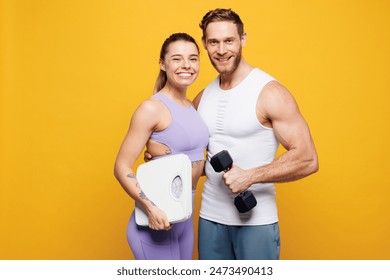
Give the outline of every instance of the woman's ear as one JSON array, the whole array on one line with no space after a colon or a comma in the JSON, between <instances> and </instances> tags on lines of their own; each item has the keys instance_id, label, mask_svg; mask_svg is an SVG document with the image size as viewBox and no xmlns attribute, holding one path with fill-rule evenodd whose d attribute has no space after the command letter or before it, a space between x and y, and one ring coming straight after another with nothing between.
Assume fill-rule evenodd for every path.
<instances>
[{"instance_id":1,"label":"woman's ear","mask_svg":"<svg viewBox=\"0 0 390 280\"><path fill-rule=\"evenodd\" d=\"M160 69L165 72L166 70L165 71L165 66L162 60L159 61Z\"/></svg>"}]
</instances>

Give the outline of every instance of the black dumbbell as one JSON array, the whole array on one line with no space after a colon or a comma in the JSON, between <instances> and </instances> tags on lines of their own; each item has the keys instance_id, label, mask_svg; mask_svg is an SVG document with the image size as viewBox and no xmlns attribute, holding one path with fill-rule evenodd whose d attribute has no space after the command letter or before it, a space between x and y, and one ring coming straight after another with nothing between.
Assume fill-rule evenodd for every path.
<instances>
[{"instance_id":1,"label":"black dumbbell","mask_svg":"<svg viewBox=\"0 0 390 280\"><path fill-rule=\"evenodd\" d=\"M233 161L230 155L227 150L223 150L215 155L209 160L215 172L228 171L232 167ZM244 213L250 210L257 205L257 201L252 192L248 190L241 193L234 199L234 203L236 207L240 213Z\"/></svg>"}]
</instances>

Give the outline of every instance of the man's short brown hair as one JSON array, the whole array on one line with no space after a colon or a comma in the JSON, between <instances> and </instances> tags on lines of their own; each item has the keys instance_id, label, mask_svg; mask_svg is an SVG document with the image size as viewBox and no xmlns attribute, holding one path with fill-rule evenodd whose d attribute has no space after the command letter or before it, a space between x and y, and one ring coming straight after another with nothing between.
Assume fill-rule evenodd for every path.
<instances>
[{"instance_id":1,"label":"man's short brown hair","mask_svg":"<svg viewBox=\"0 0 390 280\"><path fill-rule=\"evenodd\" d=\"M199 25L203 32L202 40L205 40L206 34L206 30L209 23L213 22L226 21L230 21L236 24L239 36L241 37L244 33L244 25L239 16L239 15L230 9L216 8L218 9L211 10L207 13L204 16L202 20Z\"/></svg>"}]
</instances>

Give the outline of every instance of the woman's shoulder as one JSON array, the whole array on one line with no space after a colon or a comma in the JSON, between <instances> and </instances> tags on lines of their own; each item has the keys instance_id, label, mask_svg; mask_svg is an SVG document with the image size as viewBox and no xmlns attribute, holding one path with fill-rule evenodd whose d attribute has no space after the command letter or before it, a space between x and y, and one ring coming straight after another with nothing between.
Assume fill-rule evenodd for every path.
<instances>
[{"instance_id":1,"label":"woman's shoulder","mask_svg":"<svg viewBox=\"0 0 390 280\"><path fill-rule=\"evenodd\" d=\"M153 127L157 125L162 115L163 110L159 101L155 99L151 98L149 98L140 103L140 104L136 109L133 114L131 120L132 126L139 125L146 127Z\"/></svg>"},{"instance_id":2,"label":"woman's shoulder","mask_svg":"<svg viewBox=\"0 0 390 280\"><path fill-rule=\"evenodd\" d=\"M137 109L137 111L142 112L140 113L155 115L159 113L160 113L163 108L163 105L161 101L151 96L151 97L145 100L141 103Z\"/></svg>"}]
</instances>

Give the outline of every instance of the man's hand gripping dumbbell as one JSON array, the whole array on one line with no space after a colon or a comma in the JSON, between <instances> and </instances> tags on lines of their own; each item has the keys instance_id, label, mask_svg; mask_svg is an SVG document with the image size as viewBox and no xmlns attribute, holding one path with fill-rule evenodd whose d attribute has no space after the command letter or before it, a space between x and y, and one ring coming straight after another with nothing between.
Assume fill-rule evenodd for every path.
<instances>
[{"instance_id":1,"label":"man's hand gripping dumbbell","mask_svg":"<svg viewBox=\"0 0 390 280\"><path fill-rule=\"evenodd\" d=\"M224 171L226 172L231 169L233 165L233 161L230 155L226 149L214 155L210 160L210 163L215 171L218 172ZM234 198L234 203L237 209L240 213L244 213L250 210L256 206L257 202L251 191L247 190L246 191L240 192L238 196ZM233 192L235 191L230 188L230 182L227 180L225 174L223 177L224 182L229 188Z\"/></svg>"}]
</instances>

